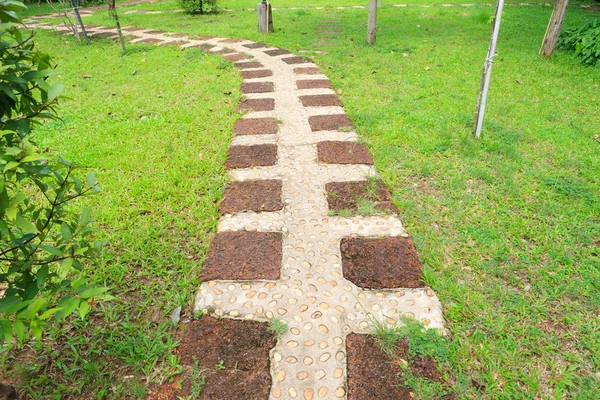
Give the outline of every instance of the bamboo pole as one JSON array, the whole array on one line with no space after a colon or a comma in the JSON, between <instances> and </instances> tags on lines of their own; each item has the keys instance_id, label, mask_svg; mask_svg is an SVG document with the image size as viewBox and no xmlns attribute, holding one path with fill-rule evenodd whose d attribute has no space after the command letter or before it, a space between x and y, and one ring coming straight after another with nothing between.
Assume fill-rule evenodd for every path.
<instances>
[{"instance_id":1,"label":"bamboo pole","mask_svg":"<svg viewBox=\"0 0 600 400\"><path fill-rule=\"evenodd\" d=\"M377 25L376 27L377 7L377 0L370 0L369 7L368 24L367 37L366 41L368 45L373 45L376 41L376 33Z\"/></svg>"},{"instance_id":2,"label":"bamboo pole","mask_svg":"<svg viewBox=\"0 0 600 400\"><path fill-rule=\"evenodd\" d=\"M475 125L474 127L477 139L480 137L481 133L487 100L491 77L493 62L496 55L496 49L499 33L501 20L504 4L504 0L498 0L494 20L492 35L486 59L483 66L482 78L480 88L475 116Z\"/></svg>"}]
</instances>

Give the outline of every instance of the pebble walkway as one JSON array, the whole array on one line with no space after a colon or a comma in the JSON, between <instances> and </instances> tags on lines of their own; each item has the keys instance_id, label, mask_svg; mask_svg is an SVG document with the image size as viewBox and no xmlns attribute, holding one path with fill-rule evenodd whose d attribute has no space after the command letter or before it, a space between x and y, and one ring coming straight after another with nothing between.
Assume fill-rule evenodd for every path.
<instances>
[{"instance_id":1,"label":"pebble walkway","mask_svg":"<svg viewBox=\"0 0 600 400\"><path fill-rule=\"evenodd\" d=\"M209 37L193 39L181 34L126 27L124 31L137 42L179 46L183 49L197 47L228 58L241 70L245 99L239 107L249 111L238 121L226 164L233 182L225 192L221 217L203 269L203 283L196 294L195 309L211 316L266 322L278 318L289 326L270 353L271 378L270 399L348 399L346 338L349 333L373 333L375 323L393 326L399 323L400 316L410 316L433 328L444 328L441 304L433 291L418 281L421 273L412 241L396 214L344 217L331 215L326 184L360 182L378 176L367 149L359 140L352 123L345 113L328 79L311 60L265 44L245 40ZM87 25L91 37L117 38L114 28ZM385 254L386 263L374 265L368 254ZM50 24L31 22L37 28L58 29ZM64 34L68 29L57 28Z\"/></svg>"}]
</instances>

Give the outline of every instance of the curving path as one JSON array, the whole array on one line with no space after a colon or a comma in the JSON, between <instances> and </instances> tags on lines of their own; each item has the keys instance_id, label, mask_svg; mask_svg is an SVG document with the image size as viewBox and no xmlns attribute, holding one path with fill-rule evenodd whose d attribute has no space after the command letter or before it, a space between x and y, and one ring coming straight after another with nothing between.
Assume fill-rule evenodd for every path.
<instances>
[{"instance_id":1,"label":"curving path","mask_svg":"<svg viewBox=\"0 0 600 400\"><path fill-rule=\"evenodd\" d=\"M208 37L191 39L184 35L134 28L123 28L137 42L200 48L221 55L235 63L244 78L242 90L246 97L239 107L249 111L235 125L235 132L227 163L233 182L226 191L221 206L222 215L202 273L204 282L196 294L195 309L210 315L240 320L270 321L276 318L287 323L289 329L281 335L270 354L271 383L270 398L318 399L353 398L348 395L346 337L352 333L372 333L374 324L396 325L403 314L434 328L444 328L441 304L434 292L420 282L421 270L412 242L390 202L384 204L388 212L377 215L342 217L331 212L334 202L347 191L354 195L365 196L357 182L366 185L378 176L367 148L362 144L327 78L310 59L293 55L285 50L246 40ZM117 38L113 27L87 26L90 36ZM377 183L380 200L389 200L389 193L382 183ZM38 28L57 29L46 23L33 23ZM352 195L346 205L352 209Z\"/></svg>"}]
</instances>

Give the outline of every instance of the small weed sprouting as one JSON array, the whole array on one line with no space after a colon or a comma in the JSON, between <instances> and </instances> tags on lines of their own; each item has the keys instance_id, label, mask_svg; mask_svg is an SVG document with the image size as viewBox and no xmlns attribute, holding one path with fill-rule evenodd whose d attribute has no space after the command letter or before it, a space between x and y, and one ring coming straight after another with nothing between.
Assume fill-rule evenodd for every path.
<instances>
[{"instance_id":1,"label":"small weed sprouting","mask_svg":"<svg viewBox=\"0 0 600 400\"><path fill-rule=\"evenodd\" d=\"M216 366L218 370L224 370L226 369L225 365L224 360L220 360L218 364Z\"/></svg>"},{"instance_id":2,"label":"small weed sprouting","mask_svg":"<svg viewBox=\"0 0 600 400\"><path fill-rule=\"evenodd\" d=\"M338 129L339 132L351 132L355 129L353 127L349 126L343 126Z\"/></svg>"},{"instance_id":3,"label":"small weed sprouting","mask_svg":"<svg viewBox=\"0 0 600 400\"><path fill-rule=\"evenodd\" d=\"M278 318L273 318L270 323L270 328L275 334L278 339L284 334L287 333L288 329L288 324Z\"/></svg>"},{"instance_id":4,"label":"small weed sprouting","mask_svg":"<svg viewBox=\"0 0 600 400\"><path fill-rule=\"evenodd\" d=\"M381 213L381 210L379 210L374 206L377 204L369 199L362 198L357 199L358 206L357 213L364 216L371 215L379 213Z\"/></svg>"},{"instance_id":5,"label":"small weed sprouting","mask_svg":"<svg viewBox=\"0 0 600 400\"><path fill-rule=\"evenodd\" d=\"M197 399L199 396L205 383L206 379L205 372L207 371L204 369L200 369L199 364L197 360L195 360L194 365L188 373L188 379L190 380L191 384L190 394L188 398L191 399Z\"/></svg>"}]
</instances>

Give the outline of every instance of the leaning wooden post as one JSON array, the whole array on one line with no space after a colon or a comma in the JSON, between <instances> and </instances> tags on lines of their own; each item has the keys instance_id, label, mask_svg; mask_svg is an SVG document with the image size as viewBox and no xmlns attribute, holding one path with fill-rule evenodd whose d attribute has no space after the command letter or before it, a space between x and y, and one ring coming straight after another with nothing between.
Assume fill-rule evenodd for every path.
<instances>
[{"instance_id":1,"label":"leaning wooden post","mask_svg":"<svg viewBox=\"0 0 600 400\"><path fill-rule=\"evenodd\" d=\"M377 0L370 0L369 8L368 23L367 37L366 41L368 45L373 45L376 41L376 33L377 25L376 27L377 7Z\"/></svg>"},{"instance_id":2,"label":"leaning wooden post","mask_svg":"<svg viewBox=\"0 0 600 400\"><path fill-rule=\"evenodd\" d=\"M496 49L499 33L501 20L504 4L504 0L498 0L497 6L495 14L492 35L486 59L483 66L483 70L475 117L475 128L476 137L479 138L481 133L490 82L493 63L496 53Z\"/></svg>"},{"instance_id":3,"label":"leaning wooden post","mask_svg":"<svg viewBox=\"0 0 600 400\"><path fill-rule=\"evenodd\" d=\"M554 6L553 12L550 19L539 53L543 56L550 57L555 49L560 35L566 12L569 0L556 0Z\"/></svg>"},{"instance_id":4,"label":"leaning wooden post","mask_svg":"<svg viewBox=\"0 0 600 400\"><path fill-rule=\"evenodd\" d=\"M78 10L79 7L76 1L77 0L71 0L71 5L73 9L75 17L74 30L77 30L76 25L78 22L81 27L82 33L85 39L87 44L90 44L89 39L82 20ZM77 36L77 32L75 32L76 34Z\"/></svg>"},{"instance_id":5,"label":"leaning wooden post","mask_svg":"<svg viewBox=\"0 0 600 400\"><path fill-rule=\"evenodd\" d=\"M126 53L126 49L121 29L120 22L118 18L117 10L116 9L115 0L109 0L108 3L109 15L113 16L116 22L116 25L121 45L123 53Z\"/></svg>"}]
</instances>

